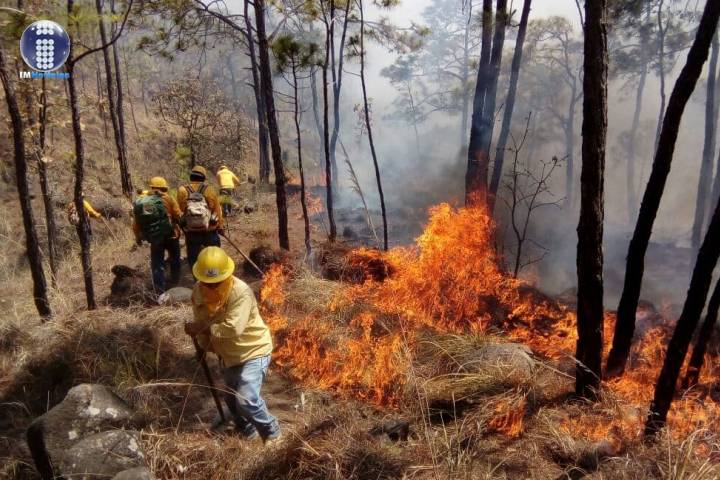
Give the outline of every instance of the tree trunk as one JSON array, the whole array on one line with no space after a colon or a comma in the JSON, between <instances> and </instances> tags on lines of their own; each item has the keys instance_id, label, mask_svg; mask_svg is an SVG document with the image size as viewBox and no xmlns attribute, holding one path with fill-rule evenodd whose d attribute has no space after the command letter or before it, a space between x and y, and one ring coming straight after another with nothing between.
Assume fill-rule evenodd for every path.
<instances>
[{"instance_id":1,"label":"tree trunk","mask_svg":"<svg viewBox=\"0 0 720 480\"><path fill-rule=\"evenodd\" d=\"M695 39L688 54L686 62L676 82L670 97L649 180L642 201L634 233L629 246L623 291L618 308L613 344L607 361L607 372L609 376L618 376L623 373L634 335L636 310L640 295L644 271L644 259L661 199L670 170L681 120L688 101L695 88L708 54L720 13L720 2L707 2Z\"/></svg>"},{"instance_id":2,"label":"tree trunk","mask_svg":"<svg viewBox=\"0 0 720 480\"><path fill-rule=\"evenodd\" d=\"M273 93L272 75L265 26L265 0L255 0L255 6L256 28L258 40L260 76L261 85L267 110L268 129L271 143L276 190L276 201L278 213L278 230L280 247L286 250L290 249L288 230L288 224L287 203L285 187L286 178L282 161L280 140Z\"/></svg>"},{"instance_id":3,"label":"tree trunk","mask_svg":"<svg viewBox=\"0 0 720 480\"><path fill-rule=\"evenodd\" d=\"M51 280L53 288L57 286L57 268L59 264L59 255L57 247L58 230L55 220L53 201L53 195L48 179L47 164L44 158L46 139L47 115L47 93L45 79L41 79L41 103L39 113L38 154L38 169L45 213L46 222L49 262L51 270Z\"/></svg>"},{"instance_id":4,"label":"tree trunk","mask_svg":"<svg viewBox=\"0 0 720 480\"><path fill-rule=\"evenodd\" d=\"M584 66L583 87L584 91L582 137L581 206L578 230L577 262L578 290L577 321L578 336L576 354L576 394L584 398L594 398L599 389L602 376L603 323L604 310L603 301L603 262L604 178L607 125L607 87L608 59L606 26L608 19L607 0L598 0L585 3L584 50Z\"/></svg>"},{"instance_id":5,"label":"tree trunk","mask_svg":"<svg viewBox=\"0 0 720 480\"><path fill-rule=\"evenodd\" d=\"M115 78L117 89L117 100L116 104L118 124L121 142L123 164L121 164L122 186L124 194L131 200L133 193L133 189L129 165L124 115L124 97L122 77L122 70L118 50L117 41L112 46L113 59L115 70ZM110 0L111 12L115 17L115 0ZM117 23L113 21L112 29L114 35L117 28Z\"/></svg>"},{"instance_id":6,"label":"tree trunk","mask_svg":"<svg viewBox=\"0 0 720 480\"><path fill-rule=\"evenodd\" d=\"M320 117L319 108L319 102L317 90L317 85L316 70L313 70L311 77L311 89L312 101L313 117L315 125L318 135L318 143L322 145L324 136L323 131L322 121Z\"/></svg>"},{"instance_id":7,"label":"tree trunk","mask_svg":"<svg viewBox=\"0 0 720 480\"><path fill-rule=\"evenodd\" d=\"M575 136L574 132L575 124L575 118L576 100L571 100L568 112L567 122L564 129L565 134L566 160L566 195L565 204L568 209L572 209L574 206L574 171L575 161L574 152Z\"/></svg>"},{"instance_id":8,"label":"tree trunk","mask_svg":"<svg viewBox=\"0 0 720 480\"><path fill-rule=\"evenodd\" d=\"M330 18L325 20L326 26L326 39L325 60L322 66L323 70L323 83L324 115L323 136L324 142L325 164L326 198L328 218L329 220L329 241L334 242L337 234L333 206L332 175L332 165L330 153L329 128L328 87L328 69L330 60L334 18L334 0L331 0L330 13Z\"/></svg>"},{"instance_id":9,"label":"tree trunk","mask_svg":"<svg viewBox=\"0 0 720 480\"><path fill-rule=\"evenodd\" d=\"M336 153L340 127L340 100L343 76L344 54L349 17L349 12L352 2L347 0L338 55L337 73L335 70L334 51L334 30L333 33L333 45L332 49L333 61L333 125L332 136L330 142L330 152L332 165L334 173L333 178L335 188L338 188L339 180Z\"/></svg>"},{"instance_id":10,"label":"tree trunk","mask_svg":"<svg viewBox=\"0 0 720 480\"><path fill-rule=\"evenodd\" d=\"M712 337L717 320L718 314L720 307L720 282L717 282L709 302L706 316L696 340L692 353L685 377L683 381L682 388L687 389L694 386L698 383L708 345Z\"/></svg>"},{"instance_id":11,"label":"tree trunk","mask_svg":"<svg viewBox=\"0 0 720 480\"><path fill-rule=\"evenodd\" d=\"M360 43L361 81L362 86L365 121L368 133L368 137L372 156L380 200L383 223L383 247L386 252L388 249L388 228L385 201L382 185L381 176L377 155L373 138L372 128L365 76L365 52L364 48L365 30L363 0L358 0L360 15Z\"/></svg>"},{"instance_id":12,"label":"tree trunk","mask_svg":"<svg viewBox=\"0 0 720 480\"><path fill-rule=\"evenodd\" d=\"M665 359L656 386L653 400L651 404L645 428L645 435L651 436L658 432L665 424L668 412L674 396L678 377L686 356L692 336L696 328L706 301L712 279L712 275L720 255L720 202L716 208L703 243L698 254L686 300L672 336L668 345ZM705 12L707 13L709 4L714 4L720 8L720 2L707 2ZM699 37L706 16L704 14L698 33Z\"/></svg>"},{"instance_id":13,"label":"tree trunk","mask_svg":"<svg viewBox=\"0 0 720 480\"><path fill-rule=\"evenodd\" d=\"M140 135L139 129L137 123L134 105L133 98L132 89L132 85L130 81L129 73L130 67L128 62L126 50L123 47L122 51L123 55L123 59L125 63L125 80L127 84L128 99L130 107L130 110L134 128L137 136L138 138Z\"/></svg>"},{"instance_id":14,"label":"tree trunk","mask_svg":"<svg viewBox=\"0 0 720 480\"><path fill-rule=\"evenodd\" d=\"M252 27L249 15L249 0L245 0L244 5L244 14L246 26L246 35L250 60L253 83L253 89L255 94L258 125L259 172L259 179L261 183L269 183L270 164L269 151L269 137L267 117L267 110L264 97L262 93L260 76L255 48L255 42L252 33Z\"/></svg>"},{"instance_id":15,"label":"tree trunk","mask_svg":"<svg viewBox=\"0 0 720 480\"><path fill-rule=\"evenodd\" d=\"M46 318L52 315L47 293L47 285L42 263L42 255L38 239L29 191L23 121L17 101L15 90L8 73L4 50L0 47L0 81L2 82L12 128L14 151L15 175L25 234L27 255L33 283L33 295L36 308L40 316Z\"/></svg>"},{"instance_id":16,"label":"tree trunk","mask_svg":"<svg viewBox=\"0 0 720 480\"><path fill-rule=\"evenodd\" d=\"M708 66L707 92L705 106L705 125L703 153L698 184L695 213L691 241L692 247L697 250L700 244L707 206L711 191L712 173L716 141L716 102L715 98L716 82L716 73L718 61L718 37L716 32L711 47L711 54Z\"/></svg>"},{"instance_id":17,"label":"tree trunk","mask_svg":"<svg viewBox=\"0 0 720 480\"><path fill-rule=\"evenodd\" d=\"M496 149L496 155L490 187L489 201L491 213L494 209L495 201L502 173L506 146L510 131L519 76L523 53L523 49L531 6L531 0L525 0L523 6L513 58L511 66L511 74L509 87L505 107L502 126L500 132Z\"/></svg>"},{"instance_id":18,"label":"tree trunk","mask_svg":"<svg viewBox=\"0 0 720 480\"><path fill-rule=\"evenodd\" d=\"M489 164L490 154L490 147L494 131L496 102L497 98L497 90L499 81L507 22L508 23L507 0L497 0L496 6L495 25L489 73L489 79L485 99L485 104L483 112L482 146ZM484 167L486 171L489 165Z\"/></svg>"},{"instance_id":19,"label":"tree trunk","mask_svg":"<svg viewBox=\"0 0 720 480\"><path fill-rule=\"evenodd\" d=\"M659 144L662 127L663 116L665 115L666 102L665 71L665 62L664 64L666 32L667 25L663 26L663 20L662 11L664 0L660 0L658 7L658 12L657 16L658 24L658 37L659 49L658 68L660 83L660 91L661 101L656 128L655 149L657 149Z\"/></svg>"},{"instance_id":20,"label":"tree trunk","mask_svg":"<svg viewBox=\"0 0 720 480\"><path fill-rule=\"evenodd\" d=\"M473 2L467 2L466 7L468 9L466 22L464 31L463 48L463 62L461 75L462 77L462 107L461 114L461 140L460 145L464 144L467 138L468 132L468 120L470 99L469 84L470 74L469 70L470 42L470 32L473 19L472 16Z\"/></svg>"},{"instance_id":21,"label":"tree trunk","mask_svg":"<svg viewBox=\"0 0 720 480\"><path fill-rule=\"evenodd\" d=\"M637 199L635 173L635 157L637 136L642 108L642 99L646 83L647 73L647 63L645 63L642 68L637 90L636 95L635 107L632 126L631 127L628 141L626 182L627 196L627 207L629 222L635 217L637 206Z\"/></svg>"},{"instance_id":22,"label":"tree trunk","mask_svg":"<svg viewBox=\"0 0 720 480\"><path fill-rule=\"evenodd\" d=\"M115 87L113 83L113 75L108 47L102 49L105 71L109 109L109 113L113 129L120 173L121 184L123 192L127 197L132 195L132 186L130 182L122 136L118 115L118 111L116 102ZM106 45L108 42L103 14L102 0L95 0L97 15L98 13L98 24L102 45Z\"/></svg>"},{"instance_id":23,"label":"tree trunk","mask_svg":"<svg viewBox=\"0 0 720 480\"><path fill-rule=\"evenodd\" d=\"M486 205L487 197L487 170L489 159L484 157L482 147L482 126L486 92L489 75L492 34L492 0L483 0L482 31L482 41L481 52L473 103L473 112L471 122L470 137L468 151L468 163L465 181L465 203L469 205L477 203Z\"/></svg>"},{"instance_id":24,"label":"tree trunk","mask_svg":"<svg viewBox=\"0 0 720 480\"><path fill-rule=\"evenodd\" d=\"M302 144L300 124L299 114L298 91L298 86L297 67L294 59L292 64L293 86L294 118L297 140L297 147L298 163L301 187L300 197L304 223L304 239L307 256L311 255L310 230L310 225L307 206L305 180L302 156Z\"/></svg>"}]
</instances>

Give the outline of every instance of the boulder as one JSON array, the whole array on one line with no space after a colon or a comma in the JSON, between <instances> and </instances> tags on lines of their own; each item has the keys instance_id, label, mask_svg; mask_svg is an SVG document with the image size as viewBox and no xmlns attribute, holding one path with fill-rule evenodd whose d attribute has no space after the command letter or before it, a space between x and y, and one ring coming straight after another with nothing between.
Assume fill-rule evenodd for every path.
<instances>
[{"instance_id":1,"label":"boulder","mask_svg":"<svg viewBox=\"0 0 720 480\"><path fill-rule=\"evenodd\" d=\"M192 296L192 289L184 287L175 287L168 290L161 295L158 299L158 305L164 305L190 304Z\"/></svg>"},{"instance_id":2,"label":"boulder","mask_svg":"<svg viewBox=\"0 0 720 480\"><path fill-rule=\"evenodd\" d=\"M125 470L115 475L111 480L155 480L155 478L151 471L146 467L138 467Z\"/></svg>"},{"instance_id":3,"label":"boulder","mask_svg":"<svg viewBox=\"0 0 720 480\"><path fill-rule=\"evenodd\" d=\"M107 299L108 304L119 307L125 307L135 303L149 303L154 297L151 281L146 274L138 270L122 265L116 265L112 267L111 271L115 276L111 285L111 293Z\"/></svg>"},{"instance_id":4,"label":"boulder","mask_svg":"<svg viewBox=\"0 0 720 480\"><path fill-rule=\"evenodd\" d=\"M110 429L123 428L132 424L134 413L128 404L106 387L101 385L81 384L70 389L64 400L43 415L33 421L27 431L27 441L36 465L43 479L54 478L53 466L62 464L63 455L74 445L84 438L96 433Z\"/></svg>"},{"instance_id":5,"label":"boulder","mask_svg":"<svg viewBox=\"0 0 720 480\"><path fill-rule=\"evenodd\" d=\"M254 212L257 211L257 206L255 202L249 201L250 202L246 202L243 208L243 210L245 214L249 214Z\"/></svg>"},{"instance_id":6,"label":"boulder","mask_svg":"<svg viewBox=\"0 0 720 480\"><path fill-rule=\"evenodd\" d=\"M145 466L145 457L140 446L140 435L137 431L115 430L110 430L85 437L67 450L63 456L60 471L61 475L65 478L82 479L103 479L112 478L119 473Z\"/></svg>"},{"instance_id":7,"label":"boulder","mask_svg":"<svg viewBox=\"0 0 720 480\"><path fill-rule=\"evenodd\" d=\"M527 346L517 343L486 343L477 352L477 357L478 364L486 366L490 365L501 369L506 372L511 371L522 377L531 378L534 374L537 364L532 356L532 352Z\"/></svg>"},{"instance_id":8,"label":"boulder","mask_svg":"<svg viewBox=\"0 0 720 480\"><path fill-rule=\"evenodd\" d=\"M273 263L280 261L280 255L270 247L265 245L261 245L252 249L249 253L250 259L265 273ZM257 275L258 273L254 266L245 260L243 267L244 273L247 275Z\"/></svg>"}]
</instances>

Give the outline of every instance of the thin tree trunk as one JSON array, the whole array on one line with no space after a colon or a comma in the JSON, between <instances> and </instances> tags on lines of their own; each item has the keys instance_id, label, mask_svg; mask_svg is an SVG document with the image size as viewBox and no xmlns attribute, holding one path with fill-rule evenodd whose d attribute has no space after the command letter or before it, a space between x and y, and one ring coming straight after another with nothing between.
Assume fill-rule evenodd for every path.
<instances>
[{"instance_id":1,"label":"thin tree trunk","mask_svg":"<svg viewBox=\"0 0 720 480\"><path fill-rule=\"evenodd\" d=\"M113 129L119 167L122 190L126 196L132 196L132 186L129 180L129 172L127 172L127 165L124 148L116 101L115 87L113 83L113 76L108 47L102 49L105 70L108 102L109 104L109 112ZM95 0L96 9L98 16L98 25L102 44L106 45L108 42L103 13L102 0Z\"/></svg>"},{"instance_id":2,"label":"thin tree trunk","mask_svg":"<svg viewBox=\"0 0 720 480\"><path fill-rule=\"evenodd\" d=\"M685 377L683 381L682 388L687 389L698 384L708 345L712 337L715 327L720 307L720 280L716 285L709 301L706 317L697 336Z\"/></svg>"},{"instance_id":3,"label":"thin tree trunk","mask_svg":"<svg viewBox=\"0 0 720 480\"><path fill-rule=\"evenodd\" d=\"M651 436L657 433L665 424L670 407L675 393L677 381L689 347L690 343L706 301L712 279L712 275L720 255L720 202L716 208L703 243L698 254L686 300L672 336L668 345L665 359L656 386L653 400L651 404L645 428L645 436ZM720 2L707 2L705 12L707 13L709 4L714 3L720 14ZM706 16L704 13L698 32L699 37ZM715 19L717 24L717 15Z\"/></svg>"},{"instance_id":4,"label":"thin tree trunk","mask_svg":"<svg viewBox=\"0 0 720 480\"><path fill-rule=\"evenodd\" d=\"M324 136L323 132L322 119L321 121L319 110L319 102L317 90L317 86L316 71L314 70L311 75L311 89L312 101L313 115L314 121L318 135L318 143L322 145Z\"/></svg>"},{"instance_id":5,"label":"thin tree trunk","mask_svg":"<svg viewBox=\"0 0 720 480\"><path fill-rule=\"evenodd\" d=\"M666 106L665 67L664 59L665 55L664 51L665 49L666 30L667 26L663 24L662 7L663 9L664 0L660 0L658 7L658 12L657 16L658 24L659 56L658 61L658 65L660 84L660 91L661 101L656 128L655 149L657 149L659 144L662 127L663 117L665 113Z\"/></svg>"},{"instance_id":6,"label":"thin tree trunk","mask_svg":"<svg viewBox=\"0 0 720 480\"><path fill-rule=\"evenodd\" d=\"M712 173L716 142L716 102L715 97L716 91L716 75L719 48L717 32L711 46L711 55L708 67L707 92L705 106L705 133L701 167L698 182L696 205L691 241L692 246L695 250L699 249L707 206L711 191Z\"/></svg>"},{"instance_id":7,"label":"thin tree trunk","mask_svg":"<svg viewBox=\"0 0 720 480\"><path fill-rule=\"evenodd\" d=\"M330 153L329 128L328 87L328 69L330 61L334 18L334 0L330 0L330 19L325 18L326 30L326 39L325 60L323 64L323 78L324 122L323 129L325 164L326 198L329 225L329 241L334 242L337 234L334 216L332 182L332 165Z\"/></svg>"},{"instance_id":8,"label":"thin tree trunk","mask_svg":"<svg viewBox=\"0 0 720 480\"><path fill-rule=\"evenodd\" d=\"M297 142L297 148L299 172L301 185L301 193L300 197L304 223L304 239L307 256L311 255L310 231L310 225L307 206L305 180L302 156L302 144L300 124L298 98L298 88L297 67L294 59L292 63L294 112L294 121L296 130Z\"/></svg>"},{"instance_id":9,"label":"thin tree trunk","mask_svg":"<svg viewBox=\"0 0 720 480\"><path fill-rule=\"evenodd\" d=\"M497 92L501 67L506 28L508 20L507 4L507 0L497 0L496 7L495 26L490 63L488 88L486 92L482 136L482 147L485 152L485 157L489 163L483 167L486 171L489 166L490 154L490 150L494 129Z\"/></svg>"},{"instance_id":10,"label":"thin tree trunk","mask_svg":"<svg viewBox=\"0 0 720 480\"><path fill-rule=\"evenodd\" d=\"M40 316L45 318L51 316L52 312L48 298L46 280L42 264L42 255L38 239L29 191L23 121L17 101L15 90L8 73L4 50L0 47L0 80L3 85L9 115L12 127L14 151L15 175L25 234L27 256L30 267L33 284L33 297L36 308Z\"/></svg>"},{"instance_id":11,"label":"thin tree trunk","mask_svg":"<svg viewBox=\"0 0 720 480\"><path fill-rule=\"evenodd\" d=\"M129 73L130 67L128 62L126 50L124 48L122 49L124 64L125 62L125 80L127 84L127 88L128 98L133 124L137 137L140 137L139 129L137 124L132 91L132 85L130 81Z\"/></svg>"},{"instance_id":12,"label":"thin tree trunk","mask_svg":"<svg viewBox=\"0 0 720 480\"><path fill-rule=\"evenodd\" d=\"M608 357L607 370L609 376L618 376L623 373L632 342L635 326L635 317L641 289L644 272L644 259L661 199L670 170L681 120L688 101L695 88L708 54L720 13L720 2L707 2L695 39L688 54L686 63L681 72L672 91L662 125L662 130L655 155L652 169L641 205L634 233L629 246L624 286L618 309L613 345Z\"/></svg>"},{"instance_id":13,"label":"thin tree trunk","mask_svg":"<svg viewBox=\"0 0 720 480\"><path fill-rule=\"evenodd\" d=\"M484 158L482 147L482 132L483 114L485 107L485 99L489 75L492 34L492 0L483 0L482 31L482 41L481 52L473 103L473 110L468 151L468 163L465 181L465 203L469 205L477 203L486 205L487 199L487 166L490 159Z\"/></svg>"},{"instance_id":14,"label":"thin tree trunk","mask_svg":"<svg viewBox=\"0 0 720 480\"><path fill-rule=\"evenodd\" d=\"M249 6L251 2L249 0L245 0L244 5L244 14L246 26L246 37L248 45L248 50L251 63L251 69L253 81L253 89L255 94L258 123L258 141L259 163L259 172L260 182L265 184L269 183L270 166L269 143L269 137L267 115L267 109L264 96L262 93L260 77L257 58L255 50L255 42L252 33L252 27L249 15Z\"/></svg>"},{"instance_id":15,"label":"thin tree trunk","mask_svg":"<svg viewBox=\"0 0 720 480\"><path fill-rule=\"evenodd\" d=\"M51 281L54 288L57 286L57 267L59 264L59 255L57 247L58 230L55 220L53 201L53 195L48 179L47 164L44 157L46 142L47 114L47 91L44 77L41 81L41 101L39 113L38 154L38 169L45 213L46 222L49 262L51 270Z\"/></svg>"},{"instance_id":16,"label":"thin tree trunk","mask_svg":"<svg viewBox=\"0 0 720 480\"><path fill-rule=\"evenodd\" d=\"M365 30L363 0L358 0L358 4L360 15L360 43L361 81L363 97L365 120L368 133L368 137L372 156L380 200L383 223L383 247L386 252L388 249L388 229L385 200L382 186L381 175L373 137L366 83L365 72L365 63L364 36Z\"/></svg>"},{"instance_id":17,"label":"thin tree trunk","mask_svg":"<svg viewBox=\"0 0 720 480\"><path fill-rule=\"evenodd\" d=\"M525 0L523 6L513 58L511 66L511 75L507 98L505 103L505 107L502 125L497 144L495 162L490 187L489 203L491 213L494 209L495 201L502 173L506 146L510 131L522 59L523 49L531 6L531 0Z\"/></svg>"},{"instance_id":18,"label":"thin tree trunk","mask_svg":"<svg viewBox=\"0 0 720 480\"><path fill-rule=\"evenodd\" d=\"M121 65L118 50L117 41L112 46L112 50L114 65L115 80L117 88L117 92L116 104L118 124L120 134L122 153L122 162L121 166L122 184L123 192L128 198L132 198L133 190L129 164L124 115L124 97ZM110 0L111 10L113 17L116 13L115 8L115 0ZM117 23L113 22L112 27L113 35L117 29Z\"/></svg>"},{"instance_id":19,"label":"thin tree trunk","mask_svg":"<svg viewBox=\"0 0 720 480\"><path fill-rule=\"evenodd\" d=\"M338 189L339 179L336 155L337 144L339 136L340 124L340 100L343 76L344 54L351 2L347 0L345 10L340 44L338 54L337 72L335 72L334 51L334 35L333 38L333 46L332 50L333 56L333 128L330 143L330 150L331 160L335 175L333 177L334 187Z\"/></svg>"},{"instance_id":20,"label":"thin tree trunk","mask_svg":"<svg viewBox=\"0 0 720 480\"><path fill-rule=\"evenodd\" d=\"M272 75L265 26L265 0L255 0L256 31L257 31L259 54L260 79L267 112L268 128L272 151L276 190L276 201L278 213L278 231L280 247L286 250L290 249L288 226L287 201L285 187L286 178L282 161L280 140L273 93Z\"/></svg>"},{"instance_id":21,"label":"thin tree trunk","mask_svg":"<svg viewBox=\"0 0 720 480\"><path fill-rule=\"evenodd\" d=\"M466 3L467 13L467 19L464 30L463 49L462 84L461 136L461 140L460 145L463 145L466 141L468 133L468 122L470 99L469 82L470 74L469 70L470 40L470 34L472 19L473 2L471 1Z\"/></svg>"},{"instance_id":22,"label":"thin tree trunk","mask_svg":"<svg viewBox=\"0 0 720 480\"><path fill-rule=\"evenodd\" d=\"M594 398L599 389L602 375L603 325L604 308L603 303L603 262L604 178L607 126L607 90L608 58L606 29L608 20L607 0L599 0L585 3L583 104L581 194L581 208L578 229L577 264L578 287L577 322L578 336L576 354L577 363L576 374L576 394L584 398Z\"/></svg>"},{"instance_id":23,"label":"thin tree trunk","mask_svg":"<svg viewBox=\"0 0 720 480\"><path fill-rule=\"evenodd\" d=\"M639 127L643 96L646 83L647 73L647 63L645 62L642 68L636 94L635 106L632 126L631 127L628 142L626 183L627 195L627 209L629 221L633 219L636 214L637 204L637 198L635 174L635 160L637 133Z\"/></svg>"}]
</instances>

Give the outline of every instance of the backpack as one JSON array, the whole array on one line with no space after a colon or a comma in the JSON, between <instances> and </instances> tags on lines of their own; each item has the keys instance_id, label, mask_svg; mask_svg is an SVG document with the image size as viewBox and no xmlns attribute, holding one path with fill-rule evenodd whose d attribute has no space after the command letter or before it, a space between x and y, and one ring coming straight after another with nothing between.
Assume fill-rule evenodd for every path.
<instances>
[{"instance_id":1,"label":"backpack","mask_svg":"<svg viewBox=\"0 0 720 480\"><path fill-rule=\"evenodd\" d=\"M190 184L185 187L188 193L187 203L187 207L184 213L184 220L185 230L190 231L208 231L212 215L206 199L204 195L207 185L203 184L198 191L194 191Z\"/></svg>"},{"instance_id":2,"label":"backpack","mask_svg":"<svg viewBox=\"0 0 720 480\"><path fill-rule=\"evenodd\" d=\"M160 243L173 234L173 227L169 218L167 210L160 195L148 195L137 199L133 204L133 212L135 220L139 226L142 238L152 244Z\"/></svg>"}]
</instances>

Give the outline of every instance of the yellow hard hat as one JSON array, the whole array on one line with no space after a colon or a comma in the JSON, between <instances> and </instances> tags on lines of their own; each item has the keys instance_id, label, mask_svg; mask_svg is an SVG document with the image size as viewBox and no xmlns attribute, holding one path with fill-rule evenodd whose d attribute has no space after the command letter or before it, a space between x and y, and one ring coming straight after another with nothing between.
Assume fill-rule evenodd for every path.
<instances>
[{"instance_id":1,"label":"yellow hard hat","mask_svg":"<svg viewBox=\"0 0 720 480\"><path fill-rule=\"evenodd\" d=\"M149 183L149 187L155 189L167 190L168 189L168 185L166 180L162 177L157 176L150 179Z\"/></svg>"},{"instance_id":2,"label":"yellow hard hat","mask_svg":"<svg viewBox=\"0 0 720 480\"><path fill-rule=\"evenodd\" d=\"M222 248L213 246L202 249L193 267L193 275L200 281L204 283L219 283L227 279L233 274L235 267L235 263Z\"/></svg>"},{"instance_id":3,"label":"yellow hard hat","mask_svg":"<svg viewBox=\"0 0 720 480\"><path fill-rule=\"evenodd\" d=\"M192 174L202 175L205 178L207 173L205 168L199 165L192 168L191 173Z\"/></svg>"}]
</instances>

